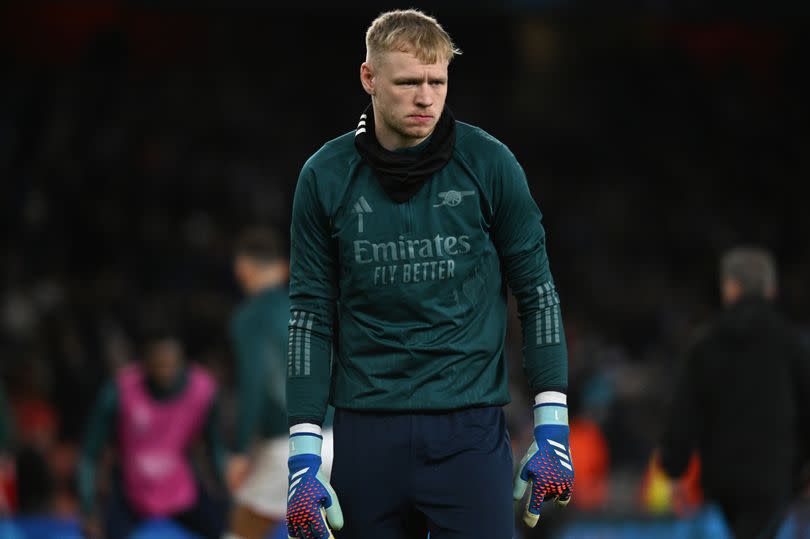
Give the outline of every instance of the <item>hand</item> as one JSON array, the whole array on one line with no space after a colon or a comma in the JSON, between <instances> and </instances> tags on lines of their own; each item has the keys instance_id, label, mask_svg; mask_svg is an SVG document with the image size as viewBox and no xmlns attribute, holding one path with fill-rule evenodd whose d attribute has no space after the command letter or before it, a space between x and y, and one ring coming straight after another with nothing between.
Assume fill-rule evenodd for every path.
<instances>
[{"instance_id":1,"label":"hand","mask_svg":"<svg viewBox=\"0 0 810 539\"><path fill-rule=\"evenodd\" d=\"M515 479L513 497L517 501L522 499L530 482L531 486L523 519L528 526L533 527L537 524L542 503L548 499L554 499L561 506L567 505L571 498L574 479L574 472L569 443L569 428L567 422L567 407L563 404L537 404L534 411L535 419L534 440L521 462L519 470Z\"/></svg>"},{"instance_id":2,"label":"hand","mask_svg":"<svg viewBox=\"0 0 810 539\"><path fill-rule=\"evenodd\" d=\"M316 434L310 433L298 433L290 436L289 479L287 514L288 537L302 539L333 539L332 529L337 530L343 528L343 515L336 495L328 481L320 471L322 437Z\"/></svg>"},{"instance_id":3,"label":"hand","mask_svg":"<svg viewBox=\"0 0 810 539\"><path fill-rule=\"evenodd\" d=\"M233 493L239 489L247 477L250 467L250 460L247 456L240 454L235 454L229 459L226 472L226 480L229 491Z\"/></svg>"}]
</instances>

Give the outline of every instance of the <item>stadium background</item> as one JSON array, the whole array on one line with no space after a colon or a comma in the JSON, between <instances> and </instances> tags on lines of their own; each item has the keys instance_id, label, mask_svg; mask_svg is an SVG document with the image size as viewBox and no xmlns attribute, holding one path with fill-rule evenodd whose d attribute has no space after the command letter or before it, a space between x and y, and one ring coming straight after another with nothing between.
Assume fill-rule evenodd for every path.
<instances>
[{"instance_id":1,"label":"stadium background","mask_svg":"<svg viewBox=\"0 0 810 539\"><path fill-rule=\"evenodd\" d=\"M291 195L300 165L326 140L352 129L367 100L357 81L365 28L377 13L396 4L312 2L271 7L257 2L8 2L0 10L0 196L3 222L0 375L16 428L19 512L70 518L75 513L74 458L87 411L104 376L134 356L133 330L142 319L164 315L181 324L190 357L211 367L231 394L225 429L233 423L233 372L226 322L241 297L231 273L231 250L236 233L254 223L288 227ZM692 331L717 310L717 255L732 244L752 243L772 248L781 266L781 308L810 335L806 182L810 171L809 89L804 71L810 43L804 18L787 16L787 4L744 4L661 1L610 3L514 0L497 5L485 2L408 3L436 15L465 53L452 63L448 103L459 119L481 126L509 145L524 167L545 219L553 270L563 304L570 354L571 399L577 412L605 443L605 454L594 456L594 478L605 472L604 493L554 522L662 522L681 509L662 490L651 493L650 467L673 369ZM531 425L519 362L517 325L509 328L514 402L508 409L514 443L523 444Z\"/></svg>"}]
</instances>

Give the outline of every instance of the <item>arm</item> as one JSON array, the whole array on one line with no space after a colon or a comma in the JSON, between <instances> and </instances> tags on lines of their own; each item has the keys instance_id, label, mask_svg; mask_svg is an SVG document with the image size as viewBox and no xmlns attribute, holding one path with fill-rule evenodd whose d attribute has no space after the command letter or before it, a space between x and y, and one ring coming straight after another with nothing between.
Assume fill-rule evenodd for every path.
<instances>
[{"instance_id":1,"label":"arm","mask_svg":"<svg viewBox=\"0 0 810 539\"><path fill-rule=\"evenodd\" d=\"M313 536L311 530L340 529L343 525L343 517L336 494L321 471L321 428L327 408L330 388L334 312L337 299L336 257L330 235L328 218L319 201L315 187L315 174L306 164L298 181L293 205L291 235L291 273L290 286L291 314L288 343L287 403L290 429L289 482L287 512L288 536L301 538Z\"/></svg>"},{"instance_id":2,"label":"arm","mask_svg":"<svg viewBox=\"0 0 810 539\"><path fill-rule=\"evenodd\" d=\"M261 416L262 394L266 381L265 364L261 356L262 348L256 341L256 336L251 334L250 329L242 326L245 322L236 317L232 330L232 336L236 350L238 386L238 410L234 452L238 454L245 454L255 435L257 425Z\"/></svg>"},{"instance_id":3,"label":"arm","mask_svg":"<svg viewBox=\"0 0 810 539\"><path fill-rule=\"evenodd\" d=\"M84 515L92 515L95 510L96 469L101 453L109 439L118 407L118 393L114 382L110 381L102 387L90 416L84 435L79 463L78 476L78 487L81 509Z\"/></svg>"},{"instance_id":4,"label":"arm","mask_svg":"<svg viewBox=\"0 0 810 539\"><path fill-rule=\"evenodd\" d=\"M535 398L534 415L534 440L521 462L515 481L514 498L519 501L529 489L523 520L529 526L534 527L539 519L540 506L546 498L553 498L562 506L569 502L573 488L574 472L570 454L567 403L567 350L560 312L559 301L549 267L545 246L545 233L541 223L541 214L530 193L524 173L511 152L503 148L496 157L494 175L492 236L501 259L507 281L516 299L523 337L523 366Z\"/></svg>"},{"instance_id":5,"label":"arm","mask_svg":"<svg viewBox=\"0 0 810 539\"><path fill-rule=\"evenodd\" d=\"M320 427L326 412L330 388L333 323L337 292L336 256L330 235L328 218L323 209L317 195L314 170L305 165L297 184L293 206L291 230L291 267L290 290L291 315L288 342L287 404L290 425L311 424Z\"/></svg>"},{"instance_id":6,"label":"arm","mask_svg":"<svg viewBox=\"0 0 810 539\"><path fill-rule=\"evenodd\" d=\"M501 258L508 284L516 300L522 329L523 345L523 365L532 391L535 395L545 391L567 392L568 379L566 343L560 311L560 302L550 270L546 249L545 232L541 222L541 213L530 193L524 172L512 154L504 147L493 172L496 176L492 202L493 210L492 237Z\"/></svg>"},{"instance_id":7,"label":"arm","mask_svg":"<svg viewBox=\"0 0 810 539\"><path fill-rule=\"evenodd\" d=\"M213 473L218 485L225 485L225 451L221 432L220 415L220 398L218 393L212 400L206 419L204 430L204 434Z\"/></svg>"}]
</instances>

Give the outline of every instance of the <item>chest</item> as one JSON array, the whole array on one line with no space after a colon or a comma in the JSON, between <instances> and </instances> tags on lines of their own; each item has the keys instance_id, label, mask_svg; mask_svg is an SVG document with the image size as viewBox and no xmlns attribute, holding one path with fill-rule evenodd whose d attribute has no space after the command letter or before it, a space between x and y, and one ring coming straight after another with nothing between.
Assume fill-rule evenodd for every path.
<instances>
[{"instance_id":1,"label":"chest","mask_svg":"<svg viewBox=\"0 0 810 539\"><path fill-rule=\"evenodd\" d=\"M138 445L152 445L156 443L165 443L169 445L182 445L191 437L203 413L202 403L187 393L167 401L160 401L150 398L143 390L134 389L122 395L120 404L121 432L127 443Z\"/></svg>"},{"instance_id":2,"label":"chest","mask_svg":"<svg viewBox=\"0 0 810 539\"><path fill-rule=\"evenodd\" d=\"M433 239L431 251L455 251L464 246L459 246L461 236L470 236L487 232L485 204L478 186L471 178L448 166L424 184L417 194L404 203L398 203L390 199L372 173L367 170L356 178L351 183L333 219L333 235L341 246L351 246L356 242L379 240L392 241ZM403 252L397 244L396 255L408 256L410 249L420 249L411 241L410 246L406 241ZM428 248L425 242L424 249Z\"/></svg>"},{"instance_id":3,"label":"chest","mask_svg":"<svg viewBox=\"0 0 810 539\"><path fill-rule=\"evenodd\" d=\"M486 197L476 180L459 169L448 165L424 184L417 194L402 204L390 199L375 176L369 171L354 178L343 199L343 203L334 216L332 229L343 283L356 287L380 289L395 285L407 285L402 293L419 290L422 295L436 293L439 289L463 280L492 250Z\"/></svg>"}]
</instances>

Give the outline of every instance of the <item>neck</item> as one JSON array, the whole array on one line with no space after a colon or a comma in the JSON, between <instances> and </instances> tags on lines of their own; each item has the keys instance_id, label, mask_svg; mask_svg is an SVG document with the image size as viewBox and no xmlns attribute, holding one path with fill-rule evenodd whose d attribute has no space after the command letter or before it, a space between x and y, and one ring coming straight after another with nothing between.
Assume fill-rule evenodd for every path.
<instances>
[{"instance_id":1,"label":"neck","mask_svg":"<svg viewBox=\"0 0 810 539\"><path fill-rule=\"evenodd\" d=\"M266 289L278 286L282 284L286 281L288 274L288 270L280 265L267 268L256 274L249 284L245 287L248 294L253 295L260 293Z\"/></svg>"},{"instance_id":2,"label":"neck","mask_svg":"<svg viewBox=\"0 0 810 539\"><path fill-rule=\"evenodd\" d=\"M159 400L166 399L173 397L181 391L185 386L187 379L187 370L184 365L176 375L172 381L168 386L160 386L151 378L147 376L147 387L152 397Z\"/></svg>"}]
</instances>

